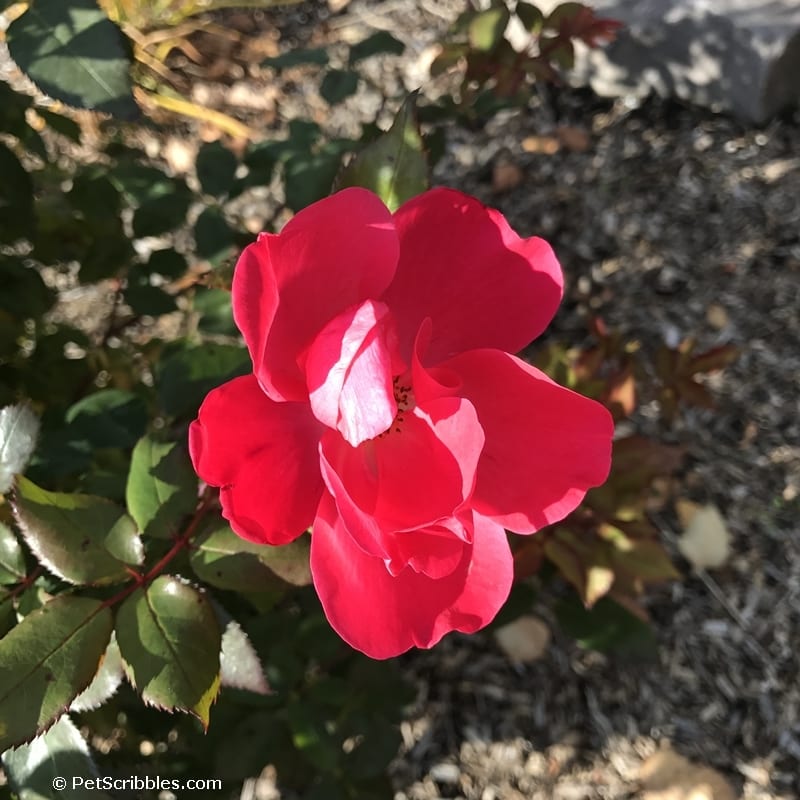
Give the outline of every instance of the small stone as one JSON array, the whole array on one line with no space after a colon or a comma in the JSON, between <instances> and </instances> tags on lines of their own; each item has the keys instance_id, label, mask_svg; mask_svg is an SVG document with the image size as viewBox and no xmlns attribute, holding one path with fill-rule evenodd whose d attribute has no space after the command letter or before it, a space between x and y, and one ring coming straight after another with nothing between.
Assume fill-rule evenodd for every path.
<instances>
[{"instance_id":1,"label":"small stone","mask_svg":"<svg viewBox=\"0 0 800 800\"><path fill-rule=\"evenodd\" d=\"M697 568L719 568L727 561L730 554L731 537L724 520L718 509L711 504L695 508L692 514L692 504L686 501L680 501L676 504L678 516L684 521L685 530L678 540L678 548L683 556Z\"/></svg>"},{"instance_id":2,"label":"small stone","mask_svg":"<svg viewBox=\"0 0 800 800\"><path fill-rule=\"evenodd\" d=\"M495 634L496 641L505 654L515 663L530 663L539 659L546 653L549 646L551 636L549 627L538 617L531 615L526 615L519 618L497 630Z\"/></svg>"},{"instance_id":3,"label":"small stone","mask_svg":"<svg viewBox=\"0 0 800 800\"><path fill-rule=\"evenodd\" d=\"M461 771L457 765L446 762L440 762L432 767L430 771L430 775L437 783L456 784L460 781Z\"/></svg>"},{"instance_id":4,"label":"small stone","mask_svg":"<svg viewBox=\"0 0 800 800\"><path fill-rule=\"evenodd\" d=\"M706 310L706 319L709 324L710 325L717 330L721 330L727 327L729 323L729 317L727 312L724 307L713 302Z\"/></svg>"}]
</instances>

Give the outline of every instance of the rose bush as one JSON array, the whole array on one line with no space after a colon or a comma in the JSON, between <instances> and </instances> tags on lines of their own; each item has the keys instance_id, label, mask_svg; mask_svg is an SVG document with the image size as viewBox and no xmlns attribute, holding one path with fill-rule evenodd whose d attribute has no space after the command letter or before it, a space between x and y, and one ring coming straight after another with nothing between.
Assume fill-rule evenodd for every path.
<instances>
[{"instance_id":1,"label":"rose bush","mask_svg":"<svg viewBox=\"0 0 800 800\"><path fill-rule=\"evenodd\" d=\"M449 631L473 632L489 623L506 599L512 582L512 558L505 529L526 535L563 518L579 504L588 488L603 483L609 469L613 423L605 407L560 386L514 355L547 327L564 291L560 267L549 245L541 239L517 237L500 213L457 191L435 188L405 203L392 215L374 193L351 187L302 210L277 234L263 234L239 257L232 287L234 316L253 361L253 373L222 385L207 396L189 432L191 458L201 479L219 488L223 511L238 536L274 546L294 540L311 525L311 566L314 584L331 625L349 644L375 658L391 657L414 646L430 647Z\"/></svg>"}]
</instances>

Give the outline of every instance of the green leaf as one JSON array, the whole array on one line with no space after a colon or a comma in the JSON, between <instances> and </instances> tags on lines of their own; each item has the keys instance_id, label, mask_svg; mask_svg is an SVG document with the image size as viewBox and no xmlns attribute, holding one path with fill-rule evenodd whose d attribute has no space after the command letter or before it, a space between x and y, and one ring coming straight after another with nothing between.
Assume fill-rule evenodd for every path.
<instances>
[{"instance_id":1,"label":"green leaf","mask_svg":"<svg viewBox=\"0 0 800 800\"><path fill-rule=\"evenodd\" d=\"M221 212L213 208L206 208L199 216L194 227L194 232L197 255L209 261L213 266L217 266L231 254L235 243L233 233Z\"/></svg>"},{"instance_id":2,"label":"green leaf","mask_svg":"<svg viewBox=\"0 0 800 800\"><path fill-rule=\"evenodd\" d=\"M13 602L13 595L3 588L0 588L0 640L16 625L17 620L16 613Z\"/></svg>"},{"instance_id":3,"label":"green leaf","mask_svg":"<svg viewBox=\"0 0 800 800\"><path fill-rule=\"evenodd\" d=\"M193 417L203 399L210 390L235 377L251 372L251 364L247 350L239 346L206 343L201 346L189 347L184 346L166 357L158 364L156 387L161 406L166 414L176 417Z\"/></svg>"},{"instance_id":4,"label":"green leaf","mask_svg":"<svg viewBox=\"0 0 800 800\"><path fill-rule=\"evenodd\" d=\"M335 105L352 95L357 91L359 80L359 76L356 72L335 69L331 69L325 76L322 81L320 88L320 95L331 105Z\"/></svg>"},{"instance_id":5,"label":"green leaf","mask_svg":"<svg viewBox=\"0 0 800 800\"><path fill-rule=\"evenodd\" d=\"M377 54L386 53L394 55L401 55L405 49L405 44L387 31L378 31L350 48L349 63L352 65L363 59L370 57Z\"/></svg>"},{"instance_id":6,"label":"green leaf","mask_svg":"<svg viewBox=\"0 0 800 800\"><path fill-rule=\"evenodd\" d=\"M128 391L117 389L106 389L90 394L71 406L66 413L65 418L75 432L98 448L131 448L144 433L148 420L148 414L145 402L141 396Z\"/></svg>"},{"instance_id":7,"label":"green leaf","mask_svg":"<svg viewBox=\"0 0 800 800\"><path fill-rule=\"evenodd\" d=\"M470 24L468 32L470 44L474 49L484 52L488 52L492 50L498 45L502 38L510 17L510 13L507 6L503 5L490 8L475 15Z\"/></svg>"},{"instance_id":8,"label":"green leaf","mask_svg":"<svg viewBox=\"0 0 800 800\"><path fill-rule=\"evenodd\" d=\"M142 532L147 535L164 538L176 534L180 523L185 516L193 512L197 504L197 479L185 450L179 443L159 442L146 435L138 442L133 451L126 490L126 502L129 512Z\"/></svg>"},{"instance_id":9,"label":"green leaf","mask_svg":"<svg viewBox=\"0 0 800 800\"><path fill-rule=\"evenodd\" d=\"M292 50L278 56L265 59L261 62L261 66L269 67L279 71L283 69L310 64L322 66L328 63L328 55L326 49L322 48L311 48L307 49L298 49Z\"/></svg>"},{"instance_id":10,"label":"green leaf","mask_svg":"<svg viewBox=\"0 0 800 800\"><path fill-rule=\"evenodd\" d=\"M133 119L140 115L133 97L129 72L131 64L130 50L121 32L93 0L35 0L24 14L8 26L7 37L10 54L17 64L45 93L74 107L103 111L124 119Z\"/></svg>"},{"instance_id":11,"label":"green leaf","mask_svg":"<svg viewBox=\"0 0 800 800\"><path fill-rule=\"evenodd\" d=\"M14 507L20 530L30 549L47 568L60 578L74 584L101 584L125 579L128 575L124 566L141 564L144 557L143 549L133 521L117 506L104 498L89 495L48 492L20 475L18 479Z\"/></svg>"},{"instance_id":12,"label":"green leaf","mask_svg":"<svg viewBox=\"0 0 800 800\"><path fill-rule=\"evenodd\" d=\"M125 301L135 314L154 317L178 311L178 307L174 298L162 288L147 284L128 286L124 292Z\"/></svg>"},{"instance_id":13,"label":"green leaf","mask_svg":"<svg viewBox=\"0 0 800 800\"><path fill-rule=\"evenodd\" d=\"M322 153L314 155L306 153L300 153L290 157L286 162L284 168L284 176L286 204L289 208L296 212L321 199L329 194L333 183L339 169L340 159L338 155Z\"/></svg>"},{"instance_id":14,"label":"green leaf","mask_svg":"<svg viewBox=\"0 0 800 800\"><path fill-rule=\"evenodd\" d=\"M23 237L30 237L34 230L33 186L30 177L14 153L0 141L0 175L4 176L0 184L0 242L12 243Z\"/></svg>"},{"instance_id":15,"label":"green leaf","mask_svg":"<svg viewBox=\"0 0 800 800\"><path fill-rule=\"evenodd\" d=\"M25 577L26 571L24 555L17 539L13 531L0 521L0 584L12 584L17 583Z\"/></svg>"},{"instance_id":16,"label":"green leaf","mask_svg":"<svg viewBox=\"0 0 800 800\"><path fill-rule=\"evenodd\" d=\"M165 709L192 712L207 728L210 708L219 690L221 633L213 608L205 595L174 576L161 575L147 589L138 589L125 601L118 611L116 628L117 638L129 678L140 693L145 703Z\"/></svg>"},{"instance_id":17,"label":"green leaf","mask_svg":"<svg viewBox=\"0 0 800 800\"><path fill-rule=\"evenodd\" d=\"M82 712L92 710L101 706L115 694L122 682L124 675L122 658L113 632L111 638L98 671L88 687L75 698L70 705L69 712Z\"/></svg>"},{"instance_id":18,"label":"green leaf","mask_svg":"<svg viewBox=\"0 0 800 800\"><path fill-rule=\"evenodd\" d=\"M391 211L395 211L402 203L426 190L429 184L427 164L414 110L417 94L411 94L401 107L390 129L369 145L348 164L337 179L337 189L353 186L360 186L371 190L379 196Z\"/></svg>"},{"instance_id":19,"label":"green leaf","mask_svg":"<svg viewBox=\"0 0 800 800\"><path fill-rule=\"evenodd\" d=\"M110 795L98 789L90 789L90 781L97 780L99 776L87 745L77 728L67 716L64 716L47 731L30 743L2 754L2 763L12 789L20 800L84 800L89 796L98 800L111 800ZM62 778L66 781L64 790L54 788L54 780Z\"/></svg>"},{"instance_id":20,"label":"green leaf","mask_svg":"<svg viewBox=\"0 0 800 800\"><path fill-rule=\"evenodd\" d=\"M41 608L29 614L0 641L0 752L27 741L46 728L61 715L73 699L89 684L96 673L111 636L113 624L111 611L98 600L61 594Z\"/></svg>"},{"instance_id":21,"label":"green leaf","mask_svg":"<svg viewBox=\"0 0 800 800\"><path fill-rule=\"evenodd\" d=\"M108 178L117 189L122 192L127 202L131 205L139 205L159 197L173 195L185 186L182 182L175 180L156 167L141 164L137 161L132 159L124 159L113 165L108 172Z\"/></svg>"},{"instance_id":22,"label":"green leaf","mask_svg":"<svg viewBox=\"0 0 800 800\"><path fill-rule=\"evenodd\" d=\"M261 695L269 695L270 691L261 662L253 646L239 624L233 620L229 620L222 635L220 661L220 677L222 686L246 690Z\"/></svg>"},{"instance_id":23,"label":"green leaf","mask_svg":"<svg viewBox=\"0 0 800 800\"><path fill-rule=\"evenodd\" d=\"M237 167L237 160L235 155L227 148L219 142L211 142L203 145L199 150L196 161L196 172L203 192L215 196L220 196L228 193L233 183Z\"/></svg>"},{"instance_id":24,"label":"green leaf","mask_svg":"<svg viewBox=\"0 0 800 800\"><path fill-rule=\"evenodd\" d=\"M138 238L150 236L158 236L171 231L183 224L192 201L192 196L186 187L178 185L173 192L150 199L138 207L134 213L132 225L134 235Z\"/></svg>"},{"instance_id":25,"label":"green leaf","mask_svg":"<svg viewBox=\"0 0 800 800\"><path fill-rule=\"evenodd\" d=\"M516 7L515 12L528 32L538 34L542 27L544 20L544 15L540 9L534 5L523 0L519 0Z\"/></svg>"},{"instance_id":26,"label":"green leaf","mask_svg":"<svg viewBox=\"0 0 800 800\"><path fill-rule=\"evenodd\" d=\"M206 333L236 336L238 331L233 319L231 300L231 292L223 289L207 289L199 286L195 291L193 305L194 311L199 313L198 329Z\"/></svg>"},{"instance_id":27,"label":"green leaf","mask_svg":"<svg viewBox=\"0 0 800 800\"><path fill-rule=\"evenodd\" d=\"M299 701L294 701L286 707L286 714L292 733L292 740L294 745L315 768L323 772L332 772L337 768L342 752L332 734L328 732L324 718L319 710Z\"/></svg>"},{"instance_id":28,"label":"green leaf","mask_svg":"<svg viewBox=\"0 0 800 800\"><path fill-rule=\"evenodd\" d=\"M0 308L18 319L41 317L56 301L56 293L46 286L39 273L35 268L26 265L22 260L12 256L0 256L0 271L2 278L0 296ZM2 199L0 199L0 219L2 219ZM2 162L2 151L0 147L0 162ZM0 193L4 190L0 182Z\"/></svg>"},{"instance_id":29,"label":"green leaf","mask_svg":"<svg viewBox=\"0 0 800 800\"><path fill-rule=\"evenodd\" d=\"M153 251L143 268L149 273L153 273L158 274L166 278L176 279L184 275L188 269L188 264L185 257L171 248L164 249Z\"/></svg>"},{"instance_id":30,"label":"green leaf","mask_svg":"<svg viewBox=\"0 0 800 800\"><path fill-rule=\"evenodd\" d=\"M72 119L61 114L58 114L40 107L36 109L37 114L41 117L52 130L78 144L81 144L82 134L82 130L79 124Z\"/></svg>"},{"instance_id":31,"label":"green leaf","mask_svg":"<svg viewBox=\"0 0 800 800\"><path fill-rule=\"evenodd\" d=\"M582 648L602 651L616 651L632 655L649 656L654 655L656 644L655 637L651 628L620 605L609 598L600 599L591 610L587 610L574 596L558 603L555 609L556 616L560 624L569 635L573 636Z\"/></svg>"},{"instance_id":32,"label":"green leaf","mask_svg":"<svg viewBox=\"0 0 800 800\"><path fill-rule=\"evenodd\" d=\"M218 519L210 529L196 537L190 561L197 576L203 581L219 588L244 592L260 592L279 587L285 583L296 585L306 585L310 583L309 550L308 537L301 537L290 544L279 546L261 545L247 541L236 535L224 521Z\"/></svg>"}]
</instances>

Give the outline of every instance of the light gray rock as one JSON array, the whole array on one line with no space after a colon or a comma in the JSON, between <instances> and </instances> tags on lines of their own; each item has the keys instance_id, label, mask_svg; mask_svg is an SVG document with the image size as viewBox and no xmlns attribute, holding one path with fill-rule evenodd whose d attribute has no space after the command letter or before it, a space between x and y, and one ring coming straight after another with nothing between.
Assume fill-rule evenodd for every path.
<instances>
[{"instance_id":1,"label":"light gray rock","mask_svg":"<svg viewBox=\"0 0 800 800\"><path fill-rule=\"evenodd\" d=\"M625 25L614 42L600 49L579 48L572 80L577 85L589 85L601 96L632 96L641 98L653 92L663 96L673 96L714 109L730 111L748 121L762 123L779 112L800 103L800 0L595 0L592 5L601 16L618 19Z\"/></svg>"}]
</instances>

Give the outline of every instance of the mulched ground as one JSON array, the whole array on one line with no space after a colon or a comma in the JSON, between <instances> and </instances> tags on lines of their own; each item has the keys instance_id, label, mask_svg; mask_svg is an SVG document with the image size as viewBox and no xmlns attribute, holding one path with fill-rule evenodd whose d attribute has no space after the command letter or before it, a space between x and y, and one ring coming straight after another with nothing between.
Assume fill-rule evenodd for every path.
<instances>
[{"instance_id":1,"label":"mulched ground","mask_svg":"<svg viewBox=\"0 0 800 800\"><path fill-rule=\"evenodd\" d=\"M712 384L719 405L715 411L691 410L667 433L660 428L647 407L633 421L638 430L687 447L688 457L678 494L720 507L733 536L733 553L724 569L699 574L676 555L684 580L651 592L646 602L659 642L657 659L639 662L582 651L559 633L542 659L529 666L513 667L489 634L449 637L432 651L403 656L403 667L419 688L419 697L403 724L404 750L392 767L397 800L460 798L467 800L584 800L638 797L638 766L666 740L683 755L720 770L746 800L787 800L800 795L800 538L797 527L800 482L800 125L789 119L756 131L704 110L660 102L633 109L579 92L563 92L555 104L536 101L529 110L497 116L480 130L449 129L447 151L435 170L435 182L469 191L503 211L520 234L545 236L557 250L568 280L568 296L552 328L554 336L580 341L589 309L648 348L693 335L705 346L731 342L741 349L740 359ZM460 3L429 0L355 0L335 14L322 3L308 3L271 15L240 13L223 21L250 37L267 37L262 53L288 46L357 41L377 29L389 30L408 44L405 56L371 60L366 66L374 83L331 113L317 94L314 74L287 71L277 86L273 75L250 65L225 74L226 88L200 74L192 80L195 95L248 121L280 131L292 116L319 118L337 134L352 135L381 110L381 93L395 97L422 84L424 92L443 91L443 84L425 81L425 65ZM531 137L547 137L565 125L589 134L551 154L528 152L522 144ZM657 520L670 547L680 526L668 507ZM277 198L261 196L246 213L267 217ZM496 163L511 164L509 187L498 191ZM551 620L546 598L535 612ZM394 107L390 102L379 120L385 125Z\"/></svg>"}]
</instances>

